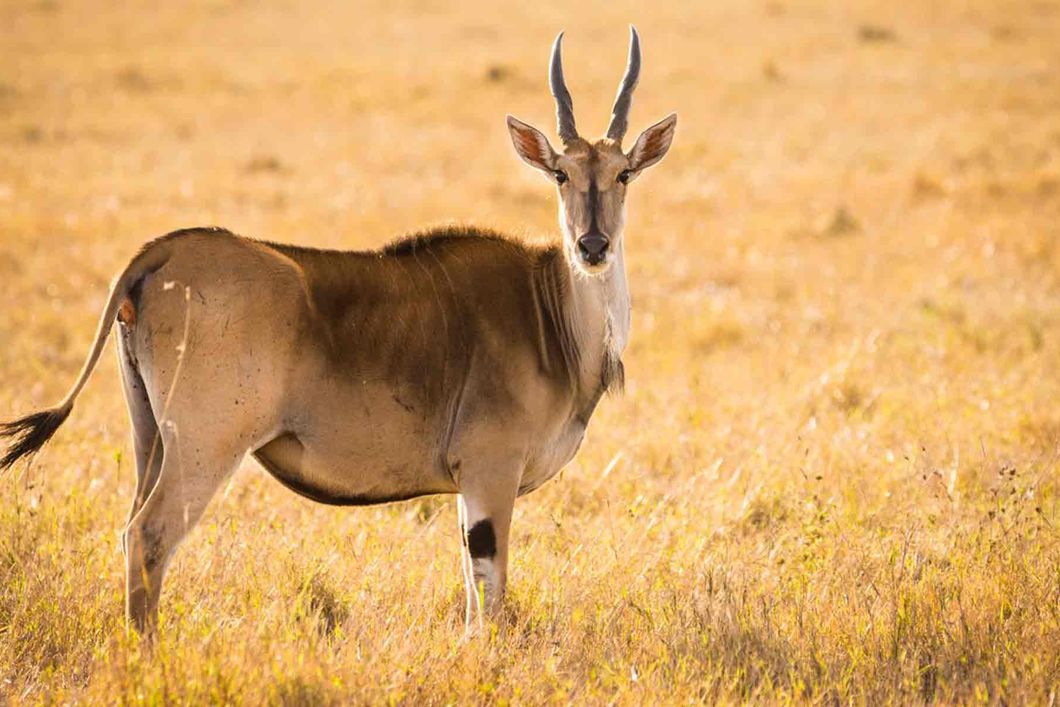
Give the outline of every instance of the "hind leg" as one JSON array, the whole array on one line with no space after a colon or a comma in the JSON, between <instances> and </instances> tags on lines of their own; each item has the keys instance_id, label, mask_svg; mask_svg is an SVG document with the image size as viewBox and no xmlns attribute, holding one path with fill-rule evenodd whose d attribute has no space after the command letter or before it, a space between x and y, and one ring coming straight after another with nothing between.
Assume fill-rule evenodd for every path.
<instances>
[{"instance_id":1,"label":"hind leg","mask_svg":"<svg viewBox=\"0 0 1060 707\"><path fill-rule=\"evenodd\" d=\"M236 445L223 445L204 439L180 439L177 428L165 429L165 450L157 482L126 530L127 566L126 608L128 619L139 633L149 632L156 626L159 597L166 568L177 546L197 523L216 491L238 464L245 452Z\"/></svg>"},{"instance_id":2,"label":"hind leg","mask_svg":"<svg viewBox=\"0 0 1060 707\"><path fill-rule=\"evenodd\" d=\"M126 524L126 528L138 512L154 487L161 469L164 451L162 441L142 377L129 352L127 337L123 335L120 339L117 347L122 384L132 427L133 446L137 475L135 494ZM123 535L123 551L125 550Z\"/></svg>"}]
</instances>

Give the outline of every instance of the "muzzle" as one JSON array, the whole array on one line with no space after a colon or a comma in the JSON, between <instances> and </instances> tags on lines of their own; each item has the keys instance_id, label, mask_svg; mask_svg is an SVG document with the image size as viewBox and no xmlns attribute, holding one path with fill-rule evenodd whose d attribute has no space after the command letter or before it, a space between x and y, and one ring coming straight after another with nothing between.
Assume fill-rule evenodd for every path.
<instances>
[{"instance_id":1,"label":"muzzle","mask_svg":"<svg viewBox=\"0 0 1060 707\"><path fill-rule=\"evenodd\" d=\"M591 265L597 265L604 261L610 244L609 238L599 233L590 233L580 237L577 241L577 245L579 253L585 262Z\"/></svg>"}]
</instances>

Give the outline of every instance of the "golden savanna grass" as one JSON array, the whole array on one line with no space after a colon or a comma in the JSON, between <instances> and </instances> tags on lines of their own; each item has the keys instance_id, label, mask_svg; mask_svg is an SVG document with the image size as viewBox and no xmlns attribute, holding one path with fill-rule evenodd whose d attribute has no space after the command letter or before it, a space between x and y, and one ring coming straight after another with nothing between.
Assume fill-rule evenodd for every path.
<instances>
[{"instance_id":1,"label":"golden savanna grass","mask_svg":"<svg viewBox=\"0 0 1060 707\"><path fill-rule=\"evenodd\" d=\"M675 109L681 117L672 153L631 189L627 246L635 313L625 395L604 401L576 461L516 507L509 603L502 627L466 638L454 500L442 497L364 509L331 509L297 498L247 461L179 552L163 594L163 634L152 652L125 631L120 535L134 483L127 423L113 356L107 356L66 425L37 460L0 478L0 702L428 703L949 702L1053 703L1060 680L1060 371L1060 2L824 2L806 0L473 4L460 8L422 0L318 4L216 0L151 6L41 0L0 5L0 417L9 418L55 402L70 385L85 355L110 281L144 240L182 226L220 224L247 235L325 247L368 248L430 223L474 222L537 238L555 233L555 194L514 156L502 119L507 111L553 133L545 68L550 40L566 28L566 69L581 129L602 132L623 65L629 21L642 32L645 65L631 120L631 135Z\"/></svg>"}]
</instances>

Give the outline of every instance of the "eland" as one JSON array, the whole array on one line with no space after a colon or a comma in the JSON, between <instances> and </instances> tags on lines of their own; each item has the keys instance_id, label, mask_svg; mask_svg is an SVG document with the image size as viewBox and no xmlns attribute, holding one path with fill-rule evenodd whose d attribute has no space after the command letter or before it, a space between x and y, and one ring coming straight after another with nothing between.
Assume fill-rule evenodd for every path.
<instances>
[{"instance_id":1,"label":"eland","mask_svg":"<svg viewBox=\"0 0 1060 707\"><path fill-rule=\"evenodd\" d=\"M145 245L113 283L92 348L74 385L60 405L4 424L0 432L9 442L0 470L38 451L65 421L98 360L115 322L121 377L132 425L138 483L122 543L127 565L126 614L140 633L154 629L164 572L177 546L198 521L217 490L249 453L284 486L317 502L339 505L377 504L432 494L457 494L468 597L484 597L486 614L500 608L506 584L510 524L515 500L546 482L574 457L602 394L623 386L622 356L630 331L630 304L624 259L625 200L630 183L667 153L675 133L676 114L646 129L627 152L621 148L641 64L638 34L631 27L628 61L605 137L592 141L579 136L561 62L562 33L555 39L548 70L562 148L558 152L540 131L509 115L506 124L518 156L550 180L558 191L562 243L537 247L486 229L448 226L408 236L374 252L321 250L249 239L215 227L172 232Z\"/></svg>"}]
</instances>

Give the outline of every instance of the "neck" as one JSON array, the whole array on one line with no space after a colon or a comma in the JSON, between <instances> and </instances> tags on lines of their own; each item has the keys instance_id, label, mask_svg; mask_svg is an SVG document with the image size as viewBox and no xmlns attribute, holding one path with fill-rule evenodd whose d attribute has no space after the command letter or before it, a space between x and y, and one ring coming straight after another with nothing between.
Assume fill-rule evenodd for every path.
<instances>
[{"instance_id":1,"label":"neck","mask_svg":"<svg viewBox=\"0 0 1060 707\"><path fill-rule=\"evenodd\" d=\"M597 340L605 343L609 352L619 357L627 345L630 327L630 304L624 259L624 249L621 241L614 251L612 264L604 274L587 276L570 263L572 283L572 305L582 310L585 317L587 339L586 344L595 347Z\"/></svg>"},{"instance_id":2,"label":"neck","mask_svg":"<svg viewBox=\"0 0 1060 707\"><path fill-rule=\"evenodd\" d=\"M579 389L591 396L598 396L602 390L622 387L623 375L621 356L627 344L630 327L630 305L622 246L619 242L613 256L614 260L606 272L599 275L586 275L571 262L565 248L561 259L563 272L559 275L565 286L566 296L561 299L562 314L556 318L562 322L561 339L566 340L573 355L565 355L573 379Z\"/></svg>"}]
</instances>

